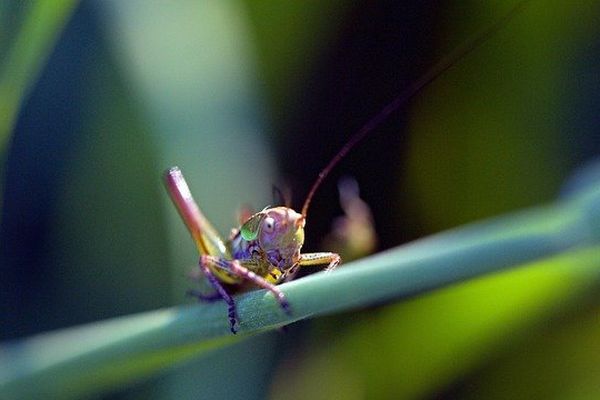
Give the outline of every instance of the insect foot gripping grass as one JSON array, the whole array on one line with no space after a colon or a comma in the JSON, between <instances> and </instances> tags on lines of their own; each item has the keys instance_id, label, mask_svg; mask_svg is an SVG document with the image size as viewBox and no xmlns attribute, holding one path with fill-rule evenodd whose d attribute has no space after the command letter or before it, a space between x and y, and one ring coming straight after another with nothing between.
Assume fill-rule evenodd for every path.
<instances>
[{"instance_id":1,"label":"insect foot gripping grass","mask_svg":"<svg viewBox=\"0 0 600 400\"><path fill-rule=\"evenodd\" d=\"M326 271L334 270L341 260L337 253L323 252L302 254L301 249L304 243L304 229L309 206L318 188L331 171L346 155L355 146L399 108L456 63L484 43L518 13L528 1L522 1L512 8L509 12L442 59L391 102L354 134L318 175L306 198L300 213L284 206L268 207L246 219L239 229L234 229L228 240L224 241L202 213L193 198L181 171L178 167L172 167L165 174L167 190L194 240L200 254L199 268L214 290L213 294L206 294L193 290L189 293L202 301L224 300L227 304L231 332L236 333L237 318L234 300L226 287L241 289L248 282L271 292L286 313L291 313L291 308L284 293L275 285L292 279L301 266L327 265Z\"/></svg>"}]
</instances>

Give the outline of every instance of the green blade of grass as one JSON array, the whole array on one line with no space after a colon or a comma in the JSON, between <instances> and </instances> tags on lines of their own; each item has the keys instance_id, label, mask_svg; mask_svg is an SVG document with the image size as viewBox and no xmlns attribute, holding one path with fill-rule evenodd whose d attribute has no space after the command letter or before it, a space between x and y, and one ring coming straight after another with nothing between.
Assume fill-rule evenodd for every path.
<instances>
[{"instance_id":1,"label":"green blade of grass","mask_svg":"<svg viewBox=\"0 0 600 400\"><path fill-rule=\"evenodd\" d=\"M146 377L170 365L251 335L302 319L382 303L510 267L579 249L593 249L600 241L600 187L595 180L572 195L551 205L536 208L455 229L348 264L333 273L319 273L280 286L292 304L292 316L287 316L281 311L272 296L264 291L255 291L237 297L240 327L240 335L234 336L230 333L224 305L220 303L195 305L155 311L44 334L0 346L0 392L10 397L22 398L41 393L58 397L87 394ZM577 271L585 280L600 274L594 263L587 262Z\"/></svg>"},{"instance_id":2,"label":"green blade of grass","mask_svg":"<svg viewBox=\"0 0 600 400\"><path fill-rule=\"evenodd\" d=\"M36 78L58 35L78 1L76 0L58 0L52 1L17 2L13 5L26 8L23 14L23 20L13 38L4 39L0 44L4 58L0 64L0 153L3 153L20 107L32 83ZM7 4L2 8L8 11L11 4ZM4 16L7 20L10 16Z\"/></svg>"}]
</instances>

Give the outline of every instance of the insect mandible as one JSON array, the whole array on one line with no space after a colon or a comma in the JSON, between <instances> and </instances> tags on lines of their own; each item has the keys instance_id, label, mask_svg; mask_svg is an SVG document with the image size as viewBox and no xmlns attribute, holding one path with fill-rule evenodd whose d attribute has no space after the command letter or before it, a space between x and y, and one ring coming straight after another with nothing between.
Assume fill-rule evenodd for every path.
<instances>
[{"instance_id":1,"label":"insect mandible","mask_svg":"<svg viewBox=\"0 0 600 400\"><path fill-rule=\"evenodd\" d=\"M287 314L291 313L291 308L284 294L276 285L293 278L300 267L326 265L326 271L333 271L341 263L340 255L330 252L300 253L304 242L304 229L310 203L322 182L347 153L393 113L457 62L482 44L523 8L527 0L519 3L504 16L447 55L391 102L354 134L318 175L305 200L300 213L288 207L282 206L268 207L252 215L237 229L233 229L228 241L223 240L204 215L193 198L181 171L178 167L171 167L165 174L166 185L170 196L192 236L200 254L199 267L201 274L205 276L215 292L209 296L195 290L189 293L203 301L224 300L227 304L231 332L235 334L238 319L234 300L223 284L238 285L248 282L271 292Z\"/></svg>"}]
</instances>

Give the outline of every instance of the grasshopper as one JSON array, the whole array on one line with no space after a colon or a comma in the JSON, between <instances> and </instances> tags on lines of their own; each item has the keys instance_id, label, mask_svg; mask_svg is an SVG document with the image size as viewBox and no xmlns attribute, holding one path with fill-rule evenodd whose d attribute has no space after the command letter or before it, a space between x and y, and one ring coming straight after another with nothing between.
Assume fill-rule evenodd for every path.
<instances>
[{"instance_id":1,"label":"grasshopper","mask_svg":"<svg viewBox=\"0 0 600 400\"><path fill-rule=\"evenodd\" d=\"M329 252L309 253L301 254L301 248L304 243L304 228L306 220L306 212L299 213L290 208L282 206L268 207L252 215L237 229L233 229L229 239L225 243L202 213L193 198L181 171L178 167L172 167L166 173L166 185L173 201L192 235L200 254L199 268L215 290L215 295L208 296L196 291L189 292L200 300L209 301L223 299L227 304L231 332L235 334L237 319L234 300L221 283L236 285L248 281L271 292L286 313L290 314L290 304L276 284L293 278L299 267L313 265L327 265L327 270L331 272L341 261L339 254Z\"/></svg>"},{"instance_id":2,"label":"grasshopper","mask_svg":"<svg viewBox=\"0 0 600 400\"><path fill-rule=\"evenodd\" d=\"M190 232L200 254L199 267L201 274L205 276L215 292L209 295L196 291L189 292L202 301L224 300L228 306L228 314L231 332L236 334L237 316L235 302L223 284L241 286L245 281L270 291L286 313L291 314L290 304L277 284L293 279L299 268L307 266L326 265L325 271L333 271L341 262L340 256L332 252L300 253L304 242L304 231L309 206L318 188L331 171L346 155L354 147L393 113L460 60L484 43L527 4L526 0L517 4L504 16L443 58L384 108L351 137L320 173L308 193L300 213L286 206L267 207L247 218L238 229L233 229L228 241L224 241L201 211L193 197L181 171L178 167L171 167L165 174L166 186L170 196Z\"/></svg>"}]
</instances>

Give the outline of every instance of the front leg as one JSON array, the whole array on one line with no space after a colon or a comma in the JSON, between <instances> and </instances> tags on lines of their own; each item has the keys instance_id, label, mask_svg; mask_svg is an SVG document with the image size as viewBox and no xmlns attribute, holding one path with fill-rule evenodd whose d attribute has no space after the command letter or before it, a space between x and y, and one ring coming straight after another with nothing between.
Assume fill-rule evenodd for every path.
<instances>
[{"instance_id":1,"label":"front leg","mask_svg":"<svg viewBox=\"0 0 600 400\"><path fill-rule=\"evenodd\" d=\"M256 285L270 291L275 297L286 314L290 315L291 311L289 303L283 292L275 285L267 281L266 279L247 268L255 265L253 261L238 260L230 261L231 265L231 272L247 280L249 280Z\"/></svg>"},{"instance_id":2,"label":"front leg","mask_svg":"<svg viewBox=\"0 0 600 400\"><path fill-rule=\"evenodd\" d=\"M321 265L328 264L324 271L329 272L333 270L341 263L341 258L338 254L330 252L319 252L315 253L309 253L301 254L299 264L301 266L308 266Z\"/></svg>"},{"instance_id":3,"label":"front leg","mask_svg":"<svg viewBox=\"0 0 600 400\"><path fill-rule=\"evenodd\" d=\"M300 267L306 266L327 265L324 272L329 272L333 270L338 266L341 261L341 257L337 253L327 252L319 252L315 253L310 253L300 254L300 258L297 264L290 270L288 272L285 277L285 283L294 279Z\"/></svg>"}]
</instances>

